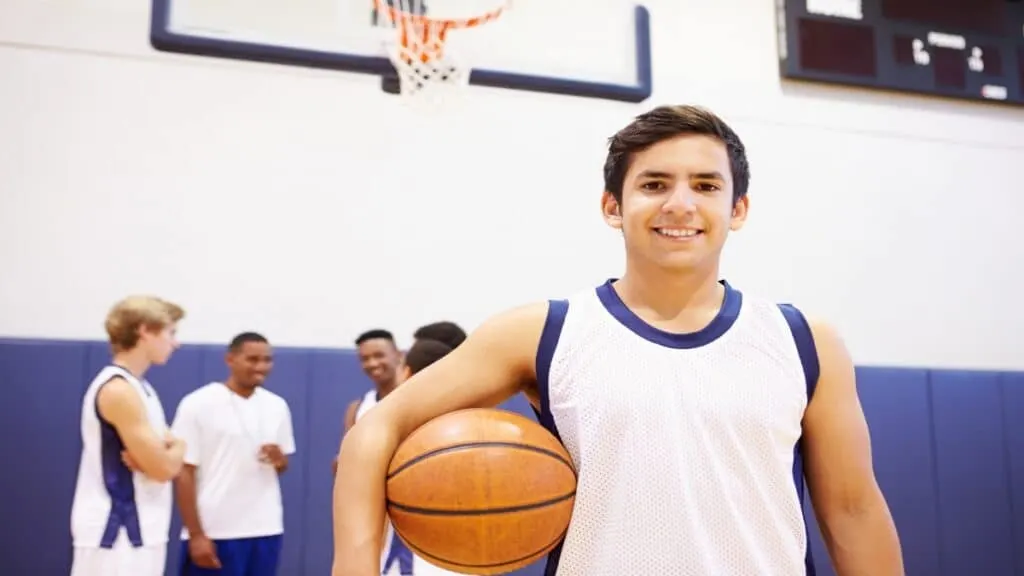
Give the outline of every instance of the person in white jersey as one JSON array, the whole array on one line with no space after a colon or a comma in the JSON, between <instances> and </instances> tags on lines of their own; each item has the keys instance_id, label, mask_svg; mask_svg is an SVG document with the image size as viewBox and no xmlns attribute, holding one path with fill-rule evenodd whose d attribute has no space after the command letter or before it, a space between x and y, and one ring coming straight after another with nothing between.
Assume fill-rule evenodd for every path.
<instances>
[{"instance_id":1,"label":"person in white jersey","mask_svg":"<svg viewBox=\"0 0 1024 576\"><path fill-rule=\"evenodd\" d=\"M454 573L430 564L409 549L388 523L385 528L382 550L380 556L380 571L375 575L390 576L458 576ZM430 339L417 339L403 357L396 371L396 388L412 376L450 353L452 348L446 343ZM379 403L375 398L367 397L360 405L355 416L356 421L360 420Z\"/></svg>"},{"instance_id":2,"label":"person in white jersey","mask_svg":"<svg viewBox=\"0 0 1024 576\"><path fill-rule=\"evenodd\" d=\"M364 374L373 382L373 388L365 392L363 396L349 403L344 414L343 425L343 434L348 432L354 425L361 409L374 405L392 391L397 384L397 370L402 358L402 354L397 345L391 332L384 329L371 329L360 334L355 341L359 361ZM336 457L332 462L332 474L336 473L337 463Z\"/></svg>"},{"instance_id":3,"label":"person in white jersey","mask_svg":"<svg viewBox=\"0 0 1024 576\"><path fill-rule=\"evenodd\" d=\"M387 396L396 387L397 370L402 358L402 354L397 345L391 332L383 329L373 329L360 334L355 341L358 356L362 370L373 383L374 388L366 392L363 397L352 402L348 406L345 414L344 427L346 433L354 424L360 407L368 403L373 404Z\"/></svg>"},{"instance_id":4,"label":"person in white jersey","mask_svg":"<svg viewBox=\"0 0 1024 576\"><path fill-rule=\"evenodd\" d=\"M802 505L805 479L837 575L895 576L904 573L898 534L873 472L869 433L858 398L852 361L837 331L824 322L806 319L799 309L742 292L719 277L721 253L729 233L740 229L748 217L749 168L743 144L734 131L713 112L693 106L661 106L639 116L610 139L601 205L605 223L623 235L626 257L623 275L567 298L525 305L488 319L455 351L408 381L367 414L342 442L334 496L334 576L374 576L379 564L379 533L384 527L385 474L394 449L411 431L433 418L464 407L493 406L521 391L527 395L543 424L563 441L578 470L578 489L568 533L547 559L547 576L794 576L814 573Z\"/></svg>"},{"instance_id":5,"label":"person in white jersey","mask_svg":"<svg viewBox=\"0 0 1024 576\"><path fill-rule=\"evenodd\" d=\"M152 296L131 296L115 304L106 318L105 327L112 350L112 362L99 371L88 387L82 400L81 419L82 450L71 512L71 530L74 550L71 576L163 576L172 510L171 482L181 468L186 445L168 432L165 414L158 393L143 377L151 366L165 364L179 345L176 336L177 323L186 315L180 306Z\"/></svg>"},{"instance_id":6,"label":"person in white jersey","mask_svg":"<svg viewBox=\"0 0 1024 576\"><path fill-rule=\"evenodd\" d=\"M180 576L273 576L277 573L284 532L282 498L279 477L288 468L288 457L296 451L290 408L284 399L263 386L273 367L272 349L264 335L246 331L233 338L224 357L230 374L224 382L212 382L186 395L179 404L172 426L173 432L188 442L184 468L176 482L176 497L183 524Z\"/></svg>"}]
</instances>

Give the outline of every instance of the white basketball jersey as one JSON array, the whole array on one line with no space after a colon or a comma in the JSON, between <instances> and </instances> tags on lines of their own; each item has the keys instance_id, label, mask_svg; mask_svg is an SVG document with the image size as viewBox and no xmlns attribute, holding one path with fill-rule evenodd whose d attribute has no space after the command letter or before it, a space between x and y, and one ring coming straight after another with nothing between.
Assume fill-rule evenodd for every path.
<instances>
[{"instance_id":1,"label":"white basketball jersey","mask_svg":"<svg viewBox=\"0 0 1024 576\"><path fill-rule=\"evenodd\" d=\"M721 311L704 330L687 334L672 334L653 327L634 314L619 298L610 282L551 305L536 359L541 403L539 421L560 437L578 468L578 484L572 520L563 541L548 558L547 576L791 576L813 574L802 507L803 477L800 449L801 421L818 373L816 353L807 323L795 308L744 296L724 282L726 294Z\"/></svg>"},{"instance_id":2,"label":"white basketball jersey","mask_svg":"<svg viewBox=\"0 0 1024 576\"><path fill-rule=\"evenodd\" d=\"M117 431L99 416L96 397L100 388L115 377L121 377L128 381L141 397L147 410L148 420L161 438L167 430L165 414L158 395L148 382L135 378L129 371L117 366L109 366L102 369L88 386L82 402L81 422L82 450L71 515L71 527L74 546L111 548L122 531L134 547L162 545L168 541L172 508L172 483L151 480L141 473L134 473L123 463L121 454L125 447Z\"/></svg>"}]
</instances>

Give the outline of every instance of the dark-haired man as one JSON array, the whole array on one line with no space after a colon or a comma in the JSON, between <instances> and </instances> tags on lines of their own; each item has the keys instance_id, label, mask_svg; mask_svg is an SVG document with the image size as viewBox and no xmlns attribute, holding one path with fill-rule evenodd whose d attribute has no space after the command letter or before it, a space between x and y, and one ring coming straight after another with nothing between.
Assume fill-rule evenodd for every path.
<instances>
[{"instance_id":1,"label":"dark-haired man","mask_svg":"<svg viewBox=\"0 0 1024 576\"><path fill-rule=\"evenodd\" d=\"M396 386L397 369L402 357L392 333L383 329L373 329L360 334L355 341L358 356L362 370L375 386L361 398L351 402L345 411L344 428L346 432L353 426L359 413L364 412L388 395Z\"/></svg>"},{"instance_id":2,"label":"dark-haired man","mask_svg":"<svg viewBox=\"0 0 1024 576\"><path fill-rule=\"evenodd\" d=\"M415 331L413 336L416 341L425 340L433 340L441 342L453 349L457 348L466 338L466 332L457 324L450 321L439 321L422 326Z\"/></svg>"},{"instance_id":3,"label":"dark-haired man","mask_svg":"<svg viewBox=\"0 0 1024 576\"><path fill-rule=\"evenodd\" d=\"M456 350L407 382L376 407L343 441L335 490L333 576L375 576L379 571L380 534L385 526L385 478L394 450L409 433L433 418L463 408L495 405L522 391L532 403L543 425L563 441L578 470L579 481L569 531L548 557L546 576L814 574L803 507L805 478L837 575L902 576L903 568L898 535L873 473L869 434L858 398L852 361L837 331L821 321L807 320L797 308L739 291L719 277L721 253L729 233L740 230L748 217L750 173L744 145L729 125L710 111L690 106L661 106L639 116L609 140L601 202L604 221L624 238L626 261L623 275L565 299L537 302L502 313L485 322Z\"/></svg>"},{"instance_id":4,"label":"dark-haired man","mask_svg":"<svg viewBox=\"0 0 1024 576\"><path fill-rule=\"evenodd\" d=\"M176 496L183 523L181 576L274 576L278 566L284 528L279 476L288 467L288 456L296 451L290 410L284 398L262 387L273 366L272 349L266 338L258 333L247 332L238 335L230 343L224 359L230 372L226 381L210 383L188 394L179 404L172 430L187 442L184 469L176 481Z\"/></svg>"}]
</instances>

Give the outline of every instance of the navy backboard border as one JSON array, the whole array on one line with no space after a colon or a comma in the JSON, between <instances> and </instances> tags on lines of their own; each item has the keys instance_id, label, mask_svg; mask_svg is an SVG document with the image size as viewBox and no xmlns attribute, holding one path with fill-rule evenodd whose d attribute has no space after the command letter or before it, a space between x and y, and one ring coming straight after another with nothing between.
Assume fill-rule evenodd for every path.
<instances>
[{"instance_id":1,"label":"navy backboard border","mask_svg":"<svg viewBox=\"0 0 1024 576\"><path fill-rule=\"evenodd\" d=\"M172 0L152 0L150 43L156 50L184 54L379 75L386 79L395 76L394 68L386 57L344 54L184 35L172 32L169 27L169 17ZM653 89L650 21L650 13L644 5L637 5L634 10L635 19L636 83L631 85L621 84L597 83L553 77L529 75L473 68L470 78L471 85L638 103L650 97Z\"/></svg>"}]
</instances>

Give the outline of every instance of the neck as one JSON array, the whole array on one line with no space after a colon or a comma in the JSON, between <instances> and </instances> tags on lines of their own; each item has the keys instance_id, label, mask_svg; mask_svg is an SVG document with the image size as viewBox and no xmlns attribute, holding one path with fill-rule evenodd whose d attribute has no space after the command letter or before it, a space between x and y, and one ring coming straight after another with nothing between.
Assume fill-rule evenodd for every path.
<instances>
[{"instance_id":1,"label":"neck","mask_svg":"<svg viewBox=\"0 0 1024 576\"><path fill-rule=\"evenodd\" d=\"M377 394L378 400L381 400L394 390L396 387L394 383L391 383L383 385L377 385Z\"/></svg>"},{"instance_id":2,"label":"neck","mask_svg":"<svg viewBox=\"0 0 1024 576\"><path fill-rule=\"evenodd\" d=\"M670 270L645 262L627 262L626 271L622 278L615 283L616 290L625 303L640 303L656 311L664 317L673 317L686 310L720 306L723 295L723 291L718 281L719 269L718 264L686 271Z\"/></svg>"},{"instance_id":3,"label":"neck","mask_svg":"<svg viewBox=\"0 0 1024 576\"><path fill-rule=\"evenodd\" d=\"M112 363L129 371L134 376L141 379L150 366L150 363L139 350L134 350L130 351L116 352L113 356Z\"/></svg>"},{"instance_id":4,"label":"neck","mask_svg":"<svg viewBox=\"0 0 1024 576\"><path fill-rule=\"evenodd\" d=\"M254 388L246 388L239 385L233 378L229 377L225 384L228 388L236 394L245 398L249 397L254 393Z\"/></svg>"}]
</instances>

